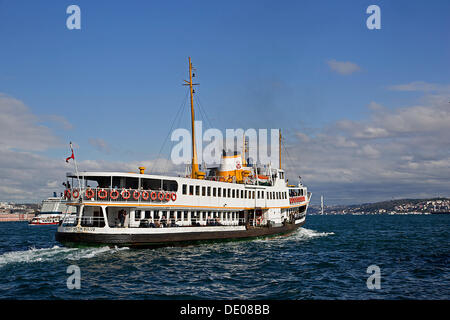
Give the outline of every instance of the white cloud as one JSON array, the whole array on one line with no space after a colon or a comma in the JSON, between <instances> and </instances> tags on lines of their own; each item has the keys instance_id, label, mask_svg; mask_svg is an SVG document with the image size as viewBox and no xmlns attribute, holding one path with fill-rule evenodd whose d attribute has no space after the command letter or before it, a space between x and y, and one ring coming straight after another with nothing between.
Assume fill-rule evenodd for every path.
<instances>
[{"instance_id":1,"label":"white cloud","mask_svg":"<svg viewBox=\"0 0 450 320\"><path fill-rule=\"evenodd\" d=\"M286 161L288 172L300 174L304 183L308 185L313 193L322 194L331 202L358 203L390 199L392 197L421 197L441 195L450 196L448 185L450 178L450 106L443 90L423 95L420 105L391 109L386 108L374 102L369 104L370 116L360 121L342 120L322 129L322 133L311 135L301 132L296 133L297 141L289 149L291 161ZM321 196L315 196L316 202Z\"/></svg>"},{"instance_id":2,"label":"white cloud","mask_svg":"<svg viewBox=\"0 0 450 320\"><path fill-rule=\"evenodd\" d=\"M100 138L90 138L89 141L90 144L96 149L101 152L108 153L110 153L110 148L108 143L104 140Z\"/></svg>"},{"instance_id":3,"label":"white cloud","mask_svg":"<svg viewBox=\"0 0 450 320\"><path fill-rule=\"evenodd\" d=\"M0 93L0 148L5 149L15 149L40 151L60 145L60 141L51 132L49 128L39 124L39 118L33 114L29 108L21 101Z\"/></svg>"},{"instance_id":4,"label":"white cloud","mask_svg":"<svg viewBox=\"0 0 450 320\"><path fill-rule=\"evenodd\" d=\"M403 84L390 86L388 87L390 90L397 91L413 91L430 92L437 91L441 92L445 91L449 92L450 90L450 85L445 85L429 83L422 81L415 81L417 82L412 82L407 84Z\"/></svg>"},{"instance_id":5,"label":"white cloud","mask_svg":"<svg viewBox=\"0 0 450 320\"><path fill-rule=\"evenodd\" d=\"M328 60L327 63L329 65L330 69L342 75L348 75L361 70L361 68L356 64L352 62L346 61L337 61L334 59L330 60Z\"/></svg>"}]
</instances>

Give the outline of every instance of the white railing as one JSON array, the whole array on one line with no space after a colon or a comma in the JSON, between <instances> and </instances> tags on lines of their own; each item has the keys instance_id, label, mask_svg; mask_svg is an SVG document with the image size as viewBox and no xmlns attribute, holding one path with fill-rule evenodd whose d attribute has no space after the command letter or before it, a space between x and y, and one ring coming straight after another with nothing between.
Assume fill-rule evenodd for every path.
<instances>
[{"instance_id":1,"label":"white railing","mask_svg":"<svg viewBox=\"0 0 450 320\"><path fill-rule=\"evenodd\" d=\"M105 188L89 188L83 189L73 188L71 189L66 189L64 193L64 197L69 200L76 201L84 200L82 201L109 202L118 202L149 203L153 202L164 203L176 201L177 196L176 192L171 191L155 190L129 189L121 188L123 189Z\"/></svg>"},{"instance_id":2,"label":"white railing","mask_svg":"<svg viewBox=\"0 0 450 320\"><path fill-rule=\"evenodd\" d=\"M108 225L112 228L123 227L138 228L183 227L191 227L196 226L200 227L217 226L240 226L246 224L245 219L241 218L234 220L226 220L222 221L213 219L208 220L204 220L192 218L189 220L170 218L141 219L133 221L127 220L124 224L117 218L109 220L108 218ZM65 216L62 222L62 226L66 227L77 226L80 220L80 227L98 227L100 228L105 227L105 221L103 217L83 216L79 219L76 215ZM249 225L253 225L253 221L249 221Z\"/></svg>"}]
</instances>

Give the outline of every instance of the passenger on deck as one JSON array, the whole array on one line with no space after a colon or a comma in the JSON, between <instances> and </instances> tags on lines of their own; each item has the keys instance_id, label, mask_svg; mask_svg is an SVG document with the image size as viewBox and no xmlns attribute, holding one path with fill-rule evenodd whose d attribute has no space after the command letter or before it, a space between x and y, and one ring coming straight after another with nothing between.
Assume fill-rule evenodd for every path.
<instances>
[{"instance_id":1,"label":"passenger on deck","mask_svg":"<svg viewBox=\"0 0 450 320\"><path fill-rule=\"evenodd\" d=\"M165 216L162 216L161 219L161 223L162 227L167 227L167 220Z\"/></svg>"},{"instance_id":2,"label":"passenger on deck","mask_svg":"<svg viewBox=\"0 0 450 320\"><path fill-rule=\"evenodd\" d=\"M119 211L119 216L120 226L123 227L125 226L125 221L127 213L126 210L123 209Z\"/></svg>"}]
</instances>

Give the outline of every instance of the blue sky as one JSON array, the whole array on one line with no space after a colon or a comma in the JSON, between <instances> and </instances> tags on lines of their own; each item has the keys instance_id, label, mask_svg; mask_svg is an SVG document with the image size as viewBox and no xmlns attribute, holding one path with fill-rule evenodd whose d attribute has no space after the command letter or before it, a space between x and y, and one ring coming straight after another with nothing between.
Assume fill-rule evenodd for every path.
<instances>
[{"instance_id":1,"label":"blue sky","mask_svg":"<svg viewBox=\"0 0 450 320\"><path fill-rule=\"evenodd\" d=\"M449 60L450 1L440 1L150 1L0 1L0 93L23 103L28 108L24 112L35 117L28 125L44 126L53 139L44 147L33 151L32 155L55 161L67 157L67 141L74 141L78 147L76 151L79 161L106 161L110 163L128 163L155 159L186 93L181 81L187 77L187 57L191 56L201 84L197 92L213 126L219 128L283 128L293 148L302 149L296 138L299 132L317 140L317 134L332 131L342 120L368 124L372 119L370 105L374 103L393 113L404 108L415 106L431 99L430 92L421 88L391 89L395 86L417 83L433 85L433 95L448 95L450 69ZM76 3L81 9L81 30L67 30L66 25L66 7ZM381 7L381 30L368 30L366 26L366 9L371 3ZM330 68L330 61L354 64L359 69L349 74L342 74ZM332 188L311 176L309 181L318 193L334 193ZM30 152L25 148L8 146L8 152ZM430 189L430 195L445 191L440 184ZM359 141L357 145L367 151L376 146ZM294 163L303 161L300 153L293 149ZM396 188L382 197L402 196ZM14 193L0 190L0 198L13 197ZM184 112L182 125L188 128L188 113ZM359 198L343 195L350 202L360 202ZM436 161L448 161L441 152ZM399 138L390 136L391 142ZM415 178L424 181L420 175ZM309 170L302 166L297 169Z\"/></svg>"}]
</instances>

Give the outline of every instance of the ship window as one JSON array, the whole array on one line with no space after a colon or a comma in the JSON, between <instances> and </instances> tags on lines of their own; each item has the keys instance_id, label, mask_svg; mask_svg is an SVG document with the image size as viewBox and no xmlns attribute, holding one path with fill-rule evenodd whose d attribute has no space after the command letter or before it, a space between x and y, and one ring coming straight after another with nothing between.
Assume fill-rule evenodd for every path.
<instances>
[{"instance_id":1,"label":"ship window","mask_svg":"<svg viewBox=\"0 0 450 320\"><path fill-rule=\"evenodd\" d=\"M252 199L255 199L255 191L252 191Z\"/></svg>"},{"instance_id":2,"label":"ship window","mask_svg":"<svg viewBox=\"0 0 450 320\"><path fill-rule=\"evenodd\" d=\"M244 198L244 190L241 190L241 198Z\"/></svg>"},{"instance_id":3,"label":"ship window","mask_svg":"<svg viewBox=\"0 0 450 320\"><path fill-rule=\"evenodd\" d=\"M231 196L231 190L229 187L228 192L228 198L232 197Z\"/></svg>"},{"instance_id":4,"label":"ship window","mask_svg":"<svg viewBox=\"0 0 450 320\"><path fill-rule=\"evenodd\" d=\"M235 189L233 189L232 192L232 198L235 198Z\"/></svg>"},{"instance_id":5,"label":"ship window","mask_svg":"<svg viewBox=\"0 0 450 320\"><path fill-rule=\"evenodd\" d=\"M149 219L151 216L151 211L145 211L144 213L144 217L145 219Z\"/></svg>"},{"instance_id":6,"label":"ship window","mask_svg":"<svg viewBox=\"0 0 450 320\"><path fill-rule=\"evenodd\" d=\"M183 195L187 194L187 186L188 185L184 184L182 186L182 193Z\"/></svg>"},{"instance_id":7,"label":"ship window","mask_svg":"<svg viewBox=\"0 0 450 320\"><path fill-rule=\"evenodd\" d=\"M174 214L175 212L174 211L170 211L169 219L170 218L172 219L175 218Z\"/></svg>"},{"instance_id":8,"label":"ship window","mask_svg":"<svg viewBox=\"0 0 450 320\"><path fill-rule=\"evenodd\" d=\"M195 186L195 195L199 196L200 194L200 186Z\"/></svg>"},{"instance_id":9,"label":"ship window","mask_svg":"<svg viewBox=\"0 0 450 320\"><path fill-rule=\"evenodd\" d=\"M146 178L141 180L141 187L146 190L161 190L168 191L178 191L178 185L177 181L173 180L169 180L153 179ZM126 188L138 189L138 178L132 178L126 177L124 183ZM116 185L115 180L118 179L124 179L121 177L113 177L113 186ZM120 181L120 187L122 187L124 181Z\"/></svg>"},{"instance_id":10,"label":"ship window","mask_svg":"<svg viewBox=\"0 0 450 320\"><path fill-rule=\"evenodd\" d=\"M218 197L221 197L221 189L219 186L218 191Z\"/></svg>"},{"instance_id":11,"label":"ship window","mask_svg":"<svg viewBox=\"0 0 450 320\"><path fill-rule=\"evenodd\" d=\"M184 215L184 221L187 221L188 219L188 211L184 211L183 217Z\"/></svg>"},{"instance_id":12,"label":"ship window","mask_svg":"<svg viewBox=\"0 0 450 320\"><path fill-rule=\"evenodd\" d=\"M213 190L213 196L216 197L216 189L218 189L214 187Z\"/></svg>"},{"instance_id":13,"label":"ship window","mask_svg":"<svg viewBox=\"0 0 450 320\"><path fill-rule=\"evenodd\" d=\"M236 198L239 198L240 196L239 197L240 191L238 190L236 190Z\"/></svg>"},{"instance_id":14,"label":"ship window","mask_svg":"<svg viewBox=\"0 0 450 320\"><path fill-rule=\"evenodd\" d=\"M154 212L154 219L159 219L159 212L160 211L156 210Z\"/></svg>"},{"instance_id":15,"label":"ship window","mask_svg":"<svg viewBox=\"0 0 450 320\"><path fill-rule=\"evenodd\" d=\"M207 196L211 196L211 187L207 187Z\"/></svg>"},{"instance_id":16,"label":"ship window","mask_svg":"<svg viewBox=\"0 0 450 320\"><path fill-rule=\"evenodd\" d=\"M204 185L202 188L202 196L205 196L206 194L206 188Z\"/></svg>"},{"instance_id":17,"label":"ship window","mask_svg":"<svg viewBox=\"0 0 450 320\"><path fill-rule=\"evenodd\" d=\"M135 221L137 221L141 219L141 210L136 210L135 213Z\"/></svg>"},{"instance_id":18,"label":"ship window","mask_svg":"<svg viewBox=\"0 0 450 320\"><path fill-rule=\"evenodd\" d=\"M189 187L189 195L193 195L194 193L194 187L195 186L191 185Z\"/></svg>"},{"instance_id":19,"label":"ship window","mask_svg":"<svg viewBox=\"0 0 450 320\"><path fill-rule=\"evenodd\" d=\"M245 194L245 198L248 198L248 193L246 189L244 193Z\"/></svg>"}]
</instances>

